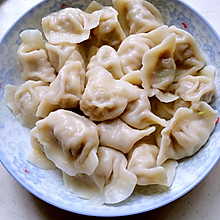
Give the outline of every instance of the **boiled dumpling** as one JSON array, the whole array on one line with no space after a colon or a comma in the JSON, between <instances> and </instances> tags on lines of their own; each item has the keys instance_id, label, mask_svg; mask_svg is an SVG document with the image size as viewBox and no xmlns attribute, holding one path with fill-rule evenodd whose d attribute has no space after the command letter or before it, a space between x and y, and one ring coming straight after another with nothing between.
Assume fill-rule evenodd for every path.
<instances>
[{"instance_id":1,"label":"boiled dumpling","mask_svg":"<svg viewBox=\"0 0 220 220\"><path fill-rule=\"evenodd\" d=\"M130 72L122 77L121 80L123 80L137 86L142 87L142 83L140 73L141 75L140 70L137 70L135 71Z\"/></svg>"},{"instance_id":2,"label":"boiled dumpling","mask_svg":"<svg viewBox=\"0 0 220 220\"><path fill-rule=\"evenodd\" d=\"M184 77L183 77L178 81L176 93L184 100L186 101L190 101L194 103L198 103L200 101L204 101L208 103L210 102L215 92L215 84L212 75L214 75L214 72L210 73L206 73L209 75L207 76L202 74L197 76L188 75ZM207 71L213 71L213 69L211 70L207 66ZM201 72L205 74L206 70L205 69Z\"/></svg>"},{"instance_id":3,"label":"boiled dumpling","mask_svg":"<svg viewBox=\"0 0 220 220\"><path fill-rule=\"evenodd\" d=\"M18 59L21 70L21 77L25 80L40 80L46 82L51 82L56 78L56 74L55 73L54 68L52 68L50 63L48 59L47 53L45 49L45 43L43 40L41 32L38 30L24 30L20 35L22 42L18 49L17 54Z\"/></svg>"},{"instance_id":4,"label":"boiled dumpling","mask_svg":"<svg viewBox=\"0 0 220 220\"><path fill-rule=\"evenodd\" d=\"M84 90L85 76L85 71L82 64L81 59L82 59L78 51L74 51L74 59L70 59L66 61L64 65L61 69L56 79L51 83L49 87L48 92L42 99L40 104L37 110L37 116L42 117L46 117L50 112L60 108L67 109L71 109L77 107L82 96Z\"/></svg>"},{"instance_id":5,"label":"boiled dumpling","mask_svg":"<svg viewBox=\"0 0 220 220\"><path fill-rule=\"evenodd\" d=\"M154 30L147 33L145 33L133 34L127 37L121 44L117 52L119 56L122 68L124 74L128 74L141 69L142 65L142 59L145 52L154 47L162 43L162 41L170 35L168 26L164 25Z\"/></svg>"},{"instance_id":6,"label":"boiled dumpling","mask_svg":"<svg viewBox=\"0 0 220 220\"><path fill-rule=\"evenodd\" d=\"M56 12L52 13L42 19L42 27L45 35L49 43L55 44L67 42L68 43L79 43L84 41L88 39L90 35L90 30L98 26L102 12L101 10L93 12L92 14L87 13L77 8L66 8Z\"/></svg>"},{"instance_id":7,"label":"boiled dumpling","mask_svg":"<svg viewBox=\"0 0 220 220\"><path fill-rule=\"evenodd\" d=\"M178 81L181 77L188 75L196 74L198 70L199 70L205 65L205 61L203 56L199 49L198 45L196 41L192 35L188 32L184 30L178 28L174 26L172 26L168 29L170 29L170 33L175 33L176 35L176 46L174 54L174 58L176 66L176 73L174 81Z\"/></svg>"},{"instance_id":8,"label":"boiled dumpling","mask_svg":"<svg viewBox=\"0 0 220 220\"><path fill-rule=\"evenodd\" d=\"M155 29L159 27L164 24L163 19L160 13L157 8L150 3L146 1L142 0L113 0L113 5L115 9L119 12L119 20L124 31L127 36L131 34L140 33L145 33Z\"/></svg>"},{"instance_id":9,"label":"boiled dumpling","mask_svg":"<svg viewBox=\"0 0 220 220\"><path fill-rule=\"evenodd\" d=\"M39 167L39 168L48 170L51 169L55 169L56 167L54 163L46 157L45 153L43 149L43 147L38 140L39 140L39 136L38 131L36 127L34 127L31 131L31 141L30 139L32 149L31 150L27 157L27 160L32 164L35 166Z\"/></svg>"},{"instance_id":10,"label":"boiled dumpling","mask_svg":"<svg viewBox=\"0 0 220 220\"><path fill-rule=\"evenodd\" d=\"M190 108L191 106L191 102L189 102L185 101L180 98L172 102L167 103L161 102L156 98L152 98L150 99L151 103L151 109L153 113L159 117L164 119L166 120L170 120L173 116L177 110L178 108L183 107Z\"/></svg>"},{"instance_id":11,"label":"boiled dumpling","mask_svg":"<svg viewBox=\"0 0 220 220\"><path fill-rule=\"evenodd\" d=\"M144 53L159 44L167 37L169 36L169 30L168 26L164 25L154 30L147 33L145 33L133 34L127 37L121 44L117 52L119 56L123 72L127 75L122 76L122 80L124 80L140 87L142 87L141 73L142 61Z\"/></svg>"},{"instance_id":12,"label":"boiled dumpling","mask_svg":"<svg viewBox=\"0 0 220 220\"><path fill-rule=\"evenodd\" d=\"M146 51L150 49L150 47L154 45L154 44L149 38L148 39L146 34L139 33L141 34L134 34L127 37L121 44L117 51L118 55L120 59L121 64L124 74L127 74L133 71L140 70L140 69L142 65L142 59L143 55Z\"/></svg>"},{"instance_id":13,"label":"boiled dumpling","mask_svg":"<svg viewBox=\"0 0 220 220\"><path fill-rule=\"evenodd\" d=\"M160 125L165 127L167 123L166 120L162 119L155 115L151 112L151 105L148 98L147 94L144 89L140 89L140 95L139 99L133 101L129 103L127 107L123 113L120 117L122 120L131 126L138 129L143 129L151 125L159 124Z\"/></svg>"},{"instance_id":14,"label":"boiled dumpling","mask_svg":"<svg viewBox=\"0 0 220 220\"><path fill-rule=\"evenodd\" d=\"M8 85L6 86L5 97L7 105L12 111L20 123L24 126L29 127L31 128L35 126L35 122L39 120L41 118L37 116L36 115L37 109L39 105L42 98L44 97L48 90L48 84L41 81L33 81L29 80L17 87L12 85Z\"/></svg>"},{"instance_id":15,"label":"boiled dumpling","mask_svg":"<svg viewBox=\"0 0 220 220\"><path fill-rule=\"evenodd\" d=\"M118 20L118 13L113 7L107 6L103 6L93 1L88 7L86 10L87 12L92 13L95 11L99 10L103 11L100 18L100 22L98 26L92 30L92 32L91 36L94 40L95 37L95 45L99 47L103 45L108 45L114 47L116 50L118 47L125 38L126 37L124 33Z\"/></svg>"},{"instance_id":16,"label":"boiled dumpling","mask_svg":"<svg viewBox=\"0 0 220 220\"><path fill-rule=\"evenodd\" d=\"M42 146L42 148L47 158L53 162L57 167L72 177L78 173L84 173L90 175L94 172L98 164L97 149L99 142L98 128L94 123L85 117L70 111L61 109L56 111L52 112L45 118L41 120L36 123L36 131L38 134L34 136L37 137L38 141Z\"/></svg>"},{"instance_id":17,"label":"boiled dumpling","mask_svg":"<svg viewBox=\"0 0 220 220\"><path fill-rule=\"evenodd\" d=\"M124 200L129 197L132 193L135 187L137 180L136 176L134 174L127 170L127 160L125 156L120 152L116 150L106 147L100 146L97 153L99 161L99 163L94 173L90 176L83 174L78 174L75 176L69 176L63 172L64 181L67 188L70 192L74 193L79 196L84 198L89 199L95 203L102 204L104 203L109 204L113 204L118 203Z\"/></svg>"},{"instance_id":18,"label":"boiled dumpling","mask_svg":"<svg viewBox=\"0 0 220 220\"><path fill-rule=\"evenodd\" d=\"M128 153L131 149L135 143L144 137L149 135L156 130L154 126L146 128L147 129L141 130L135 129L129 126L121 120L118 117L117 119L106 121L99 124L98 125L100 132L100 143L101 145L111 147L120 151L124 153Z\"/></svg>"},{"instance_id":19,"label":"boiled dumpling","mask_svg":"<svg viewBox=\"0 0 220 220\"><path fill-rule=\"evenodd\" d=\"M173 56L176 44L176 39L175 34L171 34L166 38L162 42L162 43L145 52L142 62L143 62L143 66L141 70L141 74L142 84L147 93L149 97L156 96L160 101L165 102L169 102L173 101L179 97L169 92L163 92L168 90L169 86L171 86L173 82L175 75L176 68Z\"/></svg>"},{"instance_id":20,"label":"boiled dumpling","mask_svg":"<svg viewBox=\"0 0 220 220\"><path fill-rule=\"evenodd\" d=\"M75 44L65 43L66 42L54 45L56 44L51 44L47 42L45 45L45 46L47 50L50 62L53 67L58 73L61 68L62 68L67 59L70 55L76 48L77 47Z\"/></svg>"},{"instance_id":21,"label":"boiled dumpling","mask_svg":"<svg viewBox=\"0 0 220 220\"><path fill-rule=\"evenodd\" d=\"M121 66L118 55L114 48L113 48L109 46L105 45L101 47L100 47L97 52L91 59L87 67L88 71L89 70L96 67L96 66L100 66L104 68L110 72L115 79L119 79L124 75L122 71Z\"/></svg>"},{"instance_id":22,"label":"boiled dumpling","mask_svg":"<svg viewBox=\"0 0 220 220\"><path fill-rule=\"evenodd\" d=\"M133 149L129 152L128 157L128 170L133 173L137 176L137 185L147 185L156 184L163 185L169 187L170 187L174 179L175 173L176 168L178 164L175 160L168 160L160 166L157 166L157 157L159 150L159 149L156 145L146 144L145 143L140 141L136 144L135 145Z\"/></svg>"},{"instance_id":23,"label":"boiled dumpling","mask_svg":"<svg viewBox=\"0 0 220 220\"><path fill-rule=\"evenodd\" d=\"M206 142L210 136L215 126L215 122L217 118L217 111L215 110L209 105L205 102L200 102L199 105L196 105L196 109L192 107L190 109L182 107L177 110L172 118L166 128L165 127L157 137L157 141L160 148L157 160L157 164L160 165L168 159L181 159L192 155L200 149Z\"/></svg>"},{"instance_id":24,"label":"boiled dumpling","mask_svg":"<svg viewBox=\"0 0 220 220\"><path fill-rule=\"evenodd\" d=\"M88 80L81 100L80 101L80 108L84 113L86 115L92 120L97 121L102 121L115 118L119 116L125 109L128 103L138 98L139 96L139 92L137 88L129 83L121 80L117 80L113 78L112 74L102 67L97 66L86 73Z\"/></svg>"}]
</instances>

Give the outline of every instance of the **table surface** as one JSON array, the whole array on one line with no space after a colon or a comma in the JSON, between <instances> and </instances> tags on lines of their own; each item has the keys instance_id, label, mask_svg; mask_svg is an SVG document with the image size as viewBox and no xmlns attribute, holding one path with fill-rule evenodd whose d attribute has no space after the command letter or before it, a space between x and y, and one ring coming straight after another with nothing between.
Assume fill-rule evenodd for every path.
<instances>
[{"instance_id":1,"label":"table surface","mask_svg":"<svg viewBox=\"0 0 220 220\"><path fill-rule=\"evenodd\" d=\"M187 194L175 201L167 205L152 211L132 216L137 219L166 220L187 220L191 219L196 220L214 220L219 219L220 213L220 160L209 174L202 182ZM0 219L5 219L9 220L13 219L20 220L30 219L35 220L39 220L43 219L47 220L54 219L52 220L65 219L65 220L72 219L94 219L97 217L88 217L68 212L52 206L42 201L31 194L15 181L0 163ZM27 10L39 2L41 0L0 0L0 39L13 22ZM213 26L218 32L220 35L220 5L219 0L184 0L202 14ZM122 220L130 217L121 217Z\"/></svg>"}]
</instances>

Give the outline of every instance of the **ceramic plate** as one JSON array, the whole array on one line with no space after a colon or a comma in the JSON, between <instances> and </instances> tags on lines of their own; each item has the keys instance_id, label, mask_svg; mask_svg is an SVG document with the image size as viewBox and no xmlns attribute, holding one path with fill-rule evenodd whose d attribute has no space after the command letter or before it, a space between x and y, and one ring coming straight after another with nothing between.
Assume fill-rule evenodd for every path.
<instances>
[{"instance_id":1,"label":"ceramic plate","mask_svg":"<svg viewBox=\"0 0 220 220\"><path fill-rule=\"evenodd\" d=\"M164 188L152 186L148 187L137 187L132 195L125 201L115 205L104 205L98 206L87 200L82 199L66 191L60 171L56 170L42 170L30 164L26 159L27 153L31 150L29 136L30 130L21 126L15 118L11 111L6 107L4 99L4 92L6 84L20 85L21 81L16 55L16 52L21 42L19 38L19 34L22 30L30 28L36 28L41 30L41 18L51 13L59 10L66 5L84 9L91 2L87 0L73 0L58 1L50 0L44 1L36 6L24 15L13 26L1 41L0 50L0 80L1 84L0 93L0 152L1 162L11 175L24 187L30 192L41 199L53 205L66 210L77 213L94 216L119 216L135 214L151 210L160 207L173 201L185 194L199 183L210 171L219 160L220 152L220 128L217 124L213 133L204 147L195 155L180 162L173 185L167 190ZM217 71L215 81L217 89L212 105L215 109L219 109L220 85L220 39L212 27L208 24L206 20L190 7L181 1L173 0L150 0L161 12L167 25L175 25L190 32L195 38L206 59L207 63L215 66ZM108 4L108 1L100 1L101 4Z\"/></svg>"}]
</instances>

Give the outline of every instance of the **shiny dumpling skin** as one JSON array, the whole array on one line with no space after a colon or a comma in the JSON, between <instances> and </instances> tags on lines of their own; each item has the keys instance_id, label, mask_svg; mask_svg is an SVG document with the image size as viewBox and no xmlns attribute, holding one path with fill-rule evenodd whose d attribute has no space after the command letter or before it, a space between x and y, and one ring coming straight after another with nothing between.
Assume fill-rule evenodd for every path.
<instances>
[{"instance_id":1,"label":"shiny dumpling skin","mask_svg":"<svg viewBox=\"0 0 220 220\"><path fill-rule=\"evenodd\" d=\"M128 153L132 148L136 142L143 138L143 137L148 136L153 132L155 131L155 127L154 126L146 128L147 129L141 130L135 129L129 126L124 122L118 118L116 118L116 119L103 122L99 124L98 125L100 132L100 143L101 145L111 147L120 151L124 153Z\"/></svg>"},{"instance_id":2,"label":"shiny dumpling skin","mask_svg":"<svg viewBox=\"0 0 220 220\"><path fill-rule=\"evenodd\" d=\"M47 42L45 45L48 54L49 60L51 64L56 71L57 73L61 69L72 52L77 48L76 44L65 43L55 44L51 44Z\"/></svg>"},{"instance_id":3,"label":"shiny dumpling skin","mask_svg":"<svg viewBox=\"0 0 220 220\"><path fill-rule=\"evenodd\" d=\"M138 98L139 97L139 93L137 88L129 83L121 80L117 80L113 78L112 74L102 67L97 66L97 67L90 69L86 74L88 81L86 85L85 90L80 101L80 108L84 113L86 115L92 120L97 121L102 121L115 118L119 116L125 109L128 103Z\"/></svg>"},{"instance_id":4,"label":"shiny dumpling skin","mask_svg":"<svg viewBox=\"0 0 220 220\"><path fill-rule=\"evenodd\" d=\"M129 36L124 40L122 42L117 51L118 56L119 56L122 68L122 69L125 75L133 71L139 70L141 68L142 64L142 59L143 55L146 51L150 49L150 46L154 45L152 41L148 38L146 34L141 33L139 34L134 34Z\"/></svg>"},{"instance_id":5,"label":"shiny dumpling skin","mask_svg":"<svg viewBox=\"0 0 220 220\"><path fill-rule=\"evenodd\" d=\"M44 82L40 81L35 81L29 80L17 87L12 85L7 85L6 87L5 94L5 98L7 106L11 109L13 113L21 124L24 126L29 127L31 128L35 126L36 121L37 121L41 118L36 115L37 109L39 105L42 98L44 97L48 90L48 84Z\"/></svg>"},{"instance_id":6,"label":"shiny dumpling skin","mask_svg":"<svg viewBox=\"0 0 220 220\"><path fill-rule=\"evenodd\" d=\"M160 134L156 137L160 150L157 159L157 165L160 165L168 159L173 159L178 160L192 155L198 151L206 142L210 136L215 126L215 122L217 118L217 111L205 102L201 102L193 108L193 105L190 109L183 107L178 109L175 113L173 117L169 122L166 128L163 129Z\"/></svg>"},{"instance_id":7,"label":"shiny dumpling skin","mask_svg":"<svg viewBox=\"0 0 220 220\"><path fill-rule=\"evenodd\" d=\"M113 47L107 45L103 45L105 46L100 47L95 55L91 58L87 68L89 70L96 67L96 66L100 66L104 68L110 72L115 79L119 79L124 76L124 75L121 68L121 64L117 53ZM110 58L111 56L111 60Z\"/></svg>"},{"instance_id":8,"label":"shiny dumpling skin","mask_svg":"<svg viewBox=\"0 0 220 220\"><path fill-rule=\"evenodd\" d=\"M37 116L42 117L46 117L50 112L60 108L67 109L72 109L77 107L82 96L84 90L85 78L85 71L81 62L77 60L75 61L70 59L66 61L64 65L59 72L57 77L50 85L48 91L48 93L43 97L37 110ZM80 55L76 50L75 52L73 52L77 54L75 57L79 57L80 59Z\"/></svg>"},{"instance_id":9,"label":"shiny dumpling skin","mask_svg":"<svg viewBox=\"0 0 220 220\"><path fill-rule=\"evenodd\" d=\"M43 147L38 140L39 140L38 133L38 131L36 127L34 127L31 131L30 136L31 136L30 140L31 144L31 150L27 156L27 160L32 164L37 167L47 170L54 169L56 168L55 164L50 160L47 158L44 152Z\"/></svg>"},{"instance_id":10,"label":"shiny dumpling skin","mask_svg":"<svg viewBox=\"0 0 220 220\"><path fill-rule=\"evenodd\" d=\"M170 120L173 116L174 115L178 108L183 107L190 108L191 106L191 102L187 101L185 101L180 98L172 102L167 103L161 102L156 98L152 98L151 101L152 112L159 117L164 119L166 120Z\"/></svg>"},{"instance_id":11,"label":"shiny dumpling skin","mask_svg":"<svg viewBox=\"0 0 220 220\"><path fill-rule=\"evenodd\" d=\"M177 88L176 92L182 99L186 101L190 101L193 103L197 103L201 101L204 101L208 103L210 102L215 92L216 86L215 88L214 77L214 68L207 66L199 72L197 76L188 75L180 79L177 84Z\"/></svg>"},{"instance_id":12,"label":"shiny dumpling skin","mask_svg":"<svg viewBox=\"0 0 220 220\"><path fill-rule=\"evenodd\" d=\"M116 150L107 147L99 146L97 154L99 159L99 163L95 171L91 176L79 174L71 177L64 173L63 172L64 181L66 188L71 192L83 198L90 199L93 203L100 204L115 204L120 202L124 200L129 197L132 193L135 187L137 182L137 178L134 174L127 170L127 160L125 156L120 152Z\"/></svg>"},{"instance_id":13,"label":"shiny dumpling skin","mask_svg":"<svg viewBox=\"0 0 220 220\"><path fill-rule=\"evenodd\" d=\"M77 8L66 8L56 12L52 13L42 19L42 27L45 35L49 43L56 44L65 42L74 44L76 43L80 43L88 39L90 35L90 30L98 26L102 12L101 10L95 12L91 14L85 12Z\"/></svg>"},{"instance_id":14,"label":"shiny dumpling skin","mask_svg":"<svg viewBox=\"0 0 220 220\"><path fill-rule=\"evenodd\" d=\"M52 112L45 118L41 120L36 123L36 128L38 133L36 137L37 137L39 142L42 146L44 152L47 158L53 162L57 167L72 177L78 173L84 173L90 175L92 174L98 165L97 148L99 144L98 129L96 125L91 121L85 117L70 111L61 109L56 111Z\"/></svg>"},{"instance_id":15,"label":"shiny dumpling skin","mask_svg":"<svg viewBox=\"0 0 220 220\"><path fill-rule=\"evenodd\" d=\"M172 85L175 75L176 67L173 57L174 52L176 44L176 39L175 34L171 34L163 40L160 44L145 52L142 62L143 66L141 69L141 74L142 84L144 88L147 92L149 97L156 96L160 101L164 102L168 102L173 101L179 97L168 92L164 92Z\"/></svg>"},{"instance_id":16,"label":"shiny dumpling skin","mask_svg":"<svg viewBox=\"0 0 220 220\"><path fill-rule=\"evenodd\" d=\"M150 3L146 1L140 0L133 0L135 1L127 0L113 0L113 4L114 8L118 11L119 15L119 20L124 31L126 35L127 36L131 34L140 33L145 33L155 29L163 25L164 24L163 19L160 13L157 8Z\"/></svg>"},{"instance_id":17,"label":"shiny dumpling skin","mask_svg":"<svg viewBox=\"0 0 220 220\"><path fill-rule=\"evenodd\" d=\"M93 12L98 10L102 10L102 14L100 17L100 22L98 26L92 30L92 35L91 33L92 38L95 38L95 45L99 47L103 45L108 45L114 47L116 50L118 47L125 38L126 37L124 33L118 20L118 13L113 7L109 6L103 6L93 1L88 7L85 12L93 13Z\"/></svg>"},{"instance_id":18,"label":"shiny dumpling skin","mask_svg":"<svg viewBox=\"0 0 220 220\"><path fill-rule=\"evenodd\" d=\"M26 30L22 32L21 31L20 37L22 41L22 43L19 47L17 51L17 55L19 63L21 70L21 77L25 80L40 80L46 82L52 82L56 77L55 71L54 69L49 62L45 46L45 42L43 41L42 34L39 30L35 29L37 30Z\"/></svg>"},{"instance_id":19,"label":"shiny dumpling skin","mask_svg":"<svg viewBox=\"0 0 220 220\"><path fill-rule=\"evenodd\" d=\"M128 154L128 170L133 173L137 176L137 185L143 185L141 186L155 184L163 185L169 187L170 187L174 179L175 173L176 168L178 164L175 160L169 160L164 163L161 166L157 166L157 157L159 150L159 148L155 145L149 144L145 144L145 143L141 141L136 144L135 145L133 149Z\"/></svg>"},{"instance_id":20,"label":"shiny dumpling skin","mask_svg":"<svg viewBox=\"0 0 220 220\"><path fill-rule=\"evenodd\" d=\"M145 52L154 47L162 43L162 41L170 35L168 26L164 25L160 27L147 33L143 33L133 34L124 39L117 51L118 55L119 55L122 68L124 74L128 74L141 69L142 65L142 59Z\"/></svg>"},{"instance_id":21,"label":"shiny dumpling skin","mask_svg":"<svg viewBox=\"0 0 220 220\"><path fill-rule=\"evenodd\" d=\"M123 80L132 84L133 85L135 85L141 88L142 87L142 83L140 73L141 75L140 70L135 70L137 71L133 71L125 75L120 79Z\"/></svg>"},{"instance_id":22,"label":"shiny dumpling skin","mask_svg":"<svg viewBox=\"0 0 220 220\"><path fill-rule=\"evenodd\" d=\"M149 126L153 125L158 124L164 127L168 124L167 123L166 120L160 118L151 112L151 105L148 98L147 94L144 89L140 89L140 94L139 99L133 101L129 103L127 107L120 117L122 120L131 126L138 129L143 129Z\"/></svg>"},{"instance_id":23,"label":"shiny dumpling skin","mask_svg":"<svg viewBox=\"0 0 220 220\"><path fill-rule=\"evenodd\" d=\"M192 35L188 32L174 26L170 26L172 27L169 27L170 33L175 33L176 35L176 46L174 54L174 58L176 66L176 73L174 81L176 82L182 77L188 75L195 75L199 69L200 71L205 64L205 60L200 50L196 41Z\"/></svg>"}]
</instances>

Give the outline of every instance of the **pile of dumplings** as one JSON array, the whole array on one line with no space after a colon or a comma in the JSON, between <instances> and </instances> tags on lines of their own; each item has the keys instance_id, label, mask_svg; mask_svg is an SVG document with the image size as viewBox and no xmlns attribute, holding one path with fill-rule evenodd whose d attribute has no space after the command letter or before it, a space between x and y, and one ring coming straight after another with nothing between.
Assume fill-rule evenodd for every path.
<instances>
[{"instance_id":1,"label":"pile of dumplings","mask_svg":"<svg viewBox=\"0 0 220 220\"><path fill-rule=\"evenodd\" d=\"M7 85L5 97L8 106L22 125L31 128L31 141L32 149L28 156L28 160L33 164L43 169L61 169L65 186L69 191L98 204L113 204L121 202L130 196L137 185L145 186L155 184L170 187L173 182L178 164L177 160L193 155L206 143L214 128L218 113L209 104L215 92L214 76L215 72L213 66L207 66L195 40L191 34L175 26L166 26L160 13L152 4L142 0L113 0L113 6L103 6L96 2L92 2L85 11L75 8L67 7L42 18L42 25L43 35L39 30L33 29L24 30L20 35L22 42L17 52L22 77L25 82L19 86Z\"/></svg>"}]
</instances>

